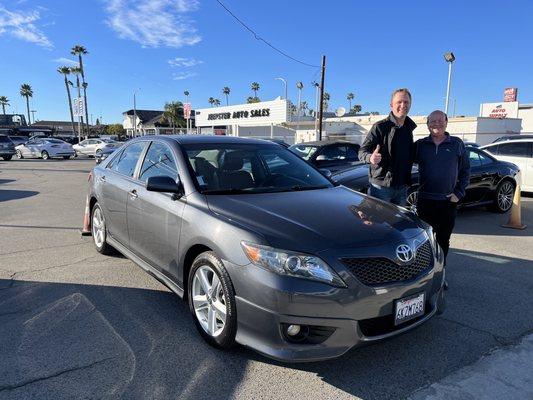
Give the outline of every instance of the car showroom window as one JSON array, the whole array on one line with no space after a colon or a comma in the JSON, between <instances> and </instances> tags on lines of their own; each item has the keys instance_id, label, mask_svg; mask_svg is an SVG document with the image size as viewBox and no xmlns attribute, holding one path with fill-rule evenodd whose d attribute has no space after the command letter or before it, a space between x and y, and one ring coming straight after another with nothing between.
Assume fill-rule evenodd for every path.
<instances>
[{"instance_id":1,"label":"car showroom window","mask_svg":"<svg viewBox=\"0 0 533 400\"><path fill-rule=\"evenodd\" d=\"M524 157L530 157L529 143L519 142L512 142L500 144L498 154L503 156Z\"/></svg>"},{"instance_id":2,"label":"car showroom window","mask_svg":"<svg viewBox=\"0 0 533 400\"><path fill-rule=\"evenodd\" d=\"M124 150L117 161L111 168L114 171L127 176L133 177L134 171L135 173L135 168L141 153L146 145L146 142L138 142L130 145L126 148Z\"/></svg>"},{"instance_id":3,"label":"car showroom window","mask_svg":"<svg viewBox=\"0 0 533 400\"><path fill-rule=\"evenodd\" d=\"M140 181L146 182L150 177L159 176L168 176L175 180L178 178L178 173L174 156L170 148L162 142L152 142L147 152L143 162L139 176Z\"/></svg>"}]
</instances>

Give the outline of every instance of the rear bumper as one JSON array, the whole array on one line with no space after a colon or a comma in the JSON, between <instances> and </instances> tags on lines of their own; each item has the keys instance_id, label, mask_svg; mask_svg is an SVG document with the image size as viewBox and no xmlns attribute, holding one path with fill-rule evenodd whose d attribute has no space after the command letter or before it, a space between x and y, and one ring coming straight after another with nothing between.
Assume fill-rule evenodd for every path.
<instances>
[{"instance_id":1,"label":"rear bumper","mask_svg":"<svg viewBox=\"0 0 533 400\"><path fill-rule=\"evenodd\" d=\"M16 154L16 150L14 149L0 149L0 157L3 156L12 156Z\"/></svg>"}]
</instances>

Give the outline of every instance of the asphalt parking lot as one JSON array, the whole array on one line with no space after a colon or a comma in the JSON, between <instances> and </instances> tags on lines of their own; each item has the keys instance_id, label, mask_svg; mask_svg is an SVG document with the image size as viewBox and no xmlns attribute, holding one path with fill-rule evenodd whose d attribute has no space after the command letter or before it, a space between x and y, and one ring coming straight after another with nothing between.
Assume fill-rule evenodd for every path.
<instances>
[{"instance_id":1,"label":"asphalt parking lot","mask_svg":"<svg viewBox=\"0 0 533 400\"><path fill-rule=\"evenodd\" d=\"M499 227L508 218L479 208L459 212L447 273L450 289L447 293L448 310L420 328L386 342L351 351L339 359L325 362L287 365L272 361L242 347L224 353L209 347L197 333L186 304L161 284L122 256L105 257L95 251L90 237L82 239L78 231L82 223L88 171L94 166L94 159L71 160L20 160L0 163L0 399L135 398L167 399L228 398L250 399L273 398L361 399L439 398L443 388L456 387L457 380L477 374L494 357L524 351L522 359L511 358L505 366L516 376L524 375L521 386L508 388L508 398L533 398L533 384L529 372L533 366L533 340L533 197L523 197L522 220L529 227L525 230L512 230Z\"/></svg>"}]
</instances>

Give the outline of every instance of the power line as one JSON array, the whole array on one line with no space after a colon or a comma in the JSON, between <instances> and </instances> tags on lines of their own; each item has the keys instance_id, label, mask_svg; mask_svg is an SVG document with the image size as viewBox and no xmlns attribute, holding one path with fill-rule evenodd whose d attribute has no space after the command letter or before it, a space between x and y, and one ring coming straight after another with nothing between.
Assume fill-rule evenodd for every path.
<instances>
[{"instance_id":1,"label":"power line","mask_svg":"<svg viewBox=\"0 0 533 400\"><path fill-rule=\"evenodd\" d=\"M241 20L230 10L219 0L216 0L227 12L255 37L255 39L261 41L274 50L284 56L294 61L306 66L316 68L321 68L317 65L312 65L299 60L289 55L281 50L277 48L267 41L259 36L255 31L248 26Z\"/></svg>"}]
</instances>

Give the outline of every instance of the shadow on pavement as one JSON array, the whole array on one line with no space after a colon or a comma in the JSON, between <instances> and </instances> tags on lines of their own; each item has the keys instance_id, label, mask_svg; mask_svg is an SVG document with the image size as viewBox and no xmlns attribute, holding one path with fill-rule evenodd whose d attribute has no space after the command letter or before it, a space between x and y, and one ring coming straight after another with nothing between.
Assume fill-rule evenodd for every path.
<instances>
[{"instance_id":1,"label":"shadow on pavement","mask_svg":"<svg viewBox=\"0 0 533 400\"><path fill-rule=\"evenodd\" d=\"M0 185L3 184L12 183L10 182L14 182L17 180L13 179L0 179Z\"/></svg>"},{"instance_id":2,"label":"shadow on pavement","mask_svg":"<svg viewBox=\"0 0 533 400\"><path fill-rule=\"evenodd\" d=\"M206 344L197 333L186 304L173 294L160 291L114 287L4 280L0 280L0 352L2 359L0 366L0 399L38 398L68 399L73 398L156 398L167 399L228 398L242 379L248 360L242 356L243 350L238 348L233 352L218 351Z\"/></svg>"},{"instance_id":3,"label":"shadow on pavement","mask_svg":"<svg viewBox=\"0 0 533 400\"><path fill-rule=\"evenodd\" d=\"M36 191L20 190L0 190L0 202L19 199L30 197L38 194L40 193Z\"/></svg>"}]
</instances>

